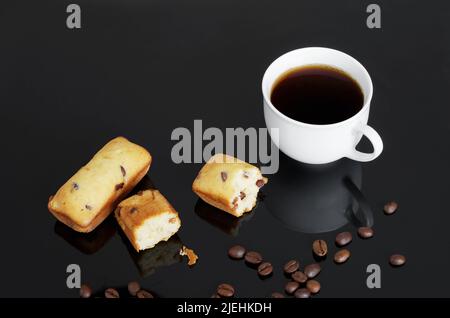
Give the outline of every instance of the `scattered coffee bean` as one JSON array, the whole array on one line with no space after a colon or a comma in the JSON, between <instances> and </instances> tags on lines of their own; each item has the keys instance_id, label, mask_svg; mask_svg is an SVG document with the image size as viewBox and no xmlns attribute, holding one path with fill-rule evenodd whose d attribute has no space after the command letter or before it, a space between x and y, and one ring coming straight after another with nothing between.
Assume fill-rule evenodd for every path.
<instances>
[{"instance_id":1,"label":"scattered coffee bean","mask_svg":"<svg viewBox=\"0 0 450 318\"><path fill-rule=\"evenodd\" d=\"M389 261L392 266L401 266L405 264L406 260L405 256L404 256L400 254L395 254L391 256Z\"/></svg>"},{"instance_id":2,"label":"scattered coffee bean","mask_svg":"<svg viewBox=\"0 0 450 318\"><path fill-rule=\"evenodd\" d=\"M82 284L80 287L80 297L83 298L87 298L91 297L92 293L92 290L89 285L85 284Z\"/></svg>"},{"instance_id":3,"label":"scattered coffee bean","mask_svg":"<svg viewBox=\"0 0 450 318\"><path fill-rule=\"evenodd\" d=\"M285 290L287 294L293 294L299 287L299 283L294 281L289 281L285 286Z\"/></svg>"},{"instance_id":4,"label":"scattered coffee bean","mask_svg":"<svg viewBox=\"0 0 450 318\"><path fill-rule=\"evenodd\" d=\"M120 166L121 172L123 177L127 176L126 175L126 171L125 169L121 164Z\"/></svg>"},{"instance_id":5,"label":"scattered coffee bean","mask_svg":"<svg viewBox=\"0 0 450 318\"><path fill-rule=\"evenodd\" d=\"M145 290L142 289L140 290L136 293L136 297L139 298L154 298L154 296L149 292Z\"/></svg>"},{"instance_id":6,"label":"scattered coffee bean","mask_svg":"<svg viewBox=\"0 0 450 318\"><path fill-rule=\"evenodd\" d=\"M373 229L369 227L361 227L359 228L358 229L358 234L361 238L365 239L373 237L374 233Z\"/></svg>"},{"instance_id":7,"label":"scattered coffee bean","mask_svg":"<svg viewBox=\"0 0 450 318\"><path fill-rule=\"evenodd\" d=\"M256 181L256 184L258 188L262 188L260 187L264 186L265 183L263 179L260 179Z\"/></svg>"},{"instance_id":8,"label":"scattered coffee bean","mask_svg":"<svg viewBox=\"0 0 450 318\"><path fill-rule=\"evenodd\" d=\"M297 271L293 273L291 277L293 280L301 284L306 282L308 279L308 278L304 273L300 271Z\"/></svg>"},{"instance_id":9,"label":"scattered coffee bean","mask_svg":"<svg viewBox=\"0 0 450 318\"><path fill-rule=\"evenodd\" d=\"M322 240L315 240L312 246L314 254L320 257L322 257L326 255L328 251L328 249L326 241Z\"/></svg>"},{"instance_id":10,"label":"scattered coffee bean","mask_svg":"<svg viewBox=\"0 0 450 318\"><path fill-rule=\"evenodd\" d=\"M390 215L394 213L395 213L398 208L398 203L397 203L394 201L390 201L384 205L384 210L385 214Z\"/></svg>"},{"instance_id":11,"label":"scattered coffee bean","mask_svg":"<svg viewBox=\"0 0 450 318\"><path fill-rule=\"evenodd\" d=\"M229 284L223 283L219 285L217 289L217 294L221 297L232 297L234 294L234 287Z\"/></svg>"},{"instance_id":12,"label":"scattered coffee bean","mask_svg":"<svg viewBox=\"0 0 450 318\"><path fill-rule=\"evenodd\" d=\"M220 298L220 296L216 294L214 294L210 297L213 298Z\"/></svg>"},{"instance_id":13,"label":"scattered coffee bean","mask_svg":"<svg viewBox=\"0 0 450 318\"><path fill-rule=\"evenodd\" d=\"M310 291L306 288L300 288L302 289L298 289L295 293L294 295L295 297L296 298L309 298L311 295Z\"/></svg>"},{"instance_id":14,"label":"scattered coffee bean","mask_svg":"<svg viewBox=\"0 0 450 318\"><path fill-rule=\"evenodd\" d=\"M259 265L262 261L263 259L260 253L254 251L250 251L245 254L245 261L250 264L255 265Z\"/></svg>"},{"instance_id":15,"label":"scattered coffee bean","mask_svg":"<svg viewBox=\"0 0 450 318\"><path fill-rule=\"evenodd\" d=\"M109 288L105 290L104 294L106 298L118 298L120 297L119 293L116 289L112 288Z\"/></svg>"},{"instance_id":16,"label":"scattered coffee bean","mask_svg":"<svg viewBox=\"0 0 450 318\"><path fill-rule=\"evenodd\" d=\"M263 262L258 266L257 271L260 276L265 277L271 275L273 271L273 267L271 263L267 262Z\"/></svg>"},{"instance_id":17,"label":"scattered coffee bean","mask_svg":"<svg viewBox=\"0 0 450 318\"><path fill-rule=\"evenodd\" d=\"M227 179L227 173L223 171L221 173L221 178L224 183Z\"/></svg>"},{"instance_id":18,"label":"scattered coffee bean","mask_svg":"<svg viewBox=\"0 0 450 318\"><path fill-rule=\"evenodd\" d=\"M308 265L304 268L304 274L309 278L313 278L317 276L320 272L321 271L321 267L319 264L315 263Z\"/></svg>"},{"instance_id":19,"label":"scattered coffee bean","mask_svg":"<svg viewBox=\"0 0 450 318\"><path fill-rule=\"evenodd\" d=\"M129 292L131 296L136 296L137 292L141 289L139 283L135 281L131 281L133 282L129 282L127 288L128 286L128 292Z\"/></svg>"},{"instance_id":20,"label":"scattered coffee bean","mask_svg":"<svg viewBox=\"0 0 450 318\"><path fill-rule=\"evenodd\" d=\"M308 280L306 284L306 288L312 293L310 294L315 294L319 292L321 288L321 287L320 283L316 280Z\"/></svg>"},{"instance_id":21,"label":"scattered coffee bean","mask_svg":"<svg viewBox=\"0 0 450 318\"><path fill-rule=\"evenodd\" d=\"M334 256L334 261L339 264L346 262L349 258L351 254L349 250L347 249L342 249L338 251L337 251Z\"/></svg>"},{"instance_id":22,"label":"scattered coffee bean","mask_svg":"<svg viewBox=\"0 0 450 318\"><path fill-rule=\"evenodd\" d=\"M285 298L285 296L281 293L277 292L273 292L271 295L271 298Z\"/></svg>"},{"instance_id":23,"label":"scattered coffee bean","mask_svg":"<svg viewBox=\"0 0 450 318\"><path fill-rule=\"evenodd\" d=\"M340 246L344 246L348 244L352 241L352 234L349 232L342 232L337 235L335 240L337 245Z\"/></svg>"},{"instance_id":24,"label":"scattered coffee bean","mask_svg":"<svg viewBox=\"0 0 450 318\"><path fill-rule=\"evenodd\" d=\"M299 262L296 260L290 260L285 264L283 269L286 274L291 274L295 272L299 269Z\"/></svg>"},{"instance_id":25,"label":"scattered coffee bean","mask_svg":"<svg viewBox=\"0 0 450 318\"><path fill-rule=\"evenodd\" d=\"M232 246L228 251L228 254L230 258L235 259L242 259L244 256L246 252L246 249L242 246L238 245L234 245L236 246Z\"/></svg>"}]
</instances>

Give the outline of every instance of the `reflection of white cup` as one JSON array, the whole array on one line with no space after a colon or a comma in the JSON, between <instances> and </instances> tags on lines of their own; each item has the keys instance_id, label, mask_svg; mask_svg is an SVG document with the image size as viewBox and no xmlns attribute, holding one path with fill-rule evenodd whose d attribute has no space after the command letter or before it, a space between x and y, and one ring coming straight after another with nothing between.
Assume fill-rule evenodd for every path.
<instances>
[{"instance_id":1,"label":"reflection of white cup","mask_svg":"<svg viewBox=\"0 0 450 318\"><path fill-rule=\"evenodd\" d=\"M367 124L373 90L371 78L365 68L354 58L342 52L333 49L317 47L312 47L294 50L283 55L274 61L265 72L262 82L262 89L264 100L264 113L266 124L270 132L272 128L278 129L279 133L277 137L271 139L280 150L293 159L306 163L315 164L322 164L332 162L345 157L359 161L370 161L379 156L383 149L383 143L377 132ZM291 69L305 65L315 65L319 64L331 66L341 70L348 74L359 83L364 95L364 104L360 111L348 119L334 124L318 125L303 123L290 118L277 110L271 102L270 96L274 84L281 74ZM369 139L375 150L371 153L364 153L354 149L364 135Z\"/></svg>"}]
</instances>

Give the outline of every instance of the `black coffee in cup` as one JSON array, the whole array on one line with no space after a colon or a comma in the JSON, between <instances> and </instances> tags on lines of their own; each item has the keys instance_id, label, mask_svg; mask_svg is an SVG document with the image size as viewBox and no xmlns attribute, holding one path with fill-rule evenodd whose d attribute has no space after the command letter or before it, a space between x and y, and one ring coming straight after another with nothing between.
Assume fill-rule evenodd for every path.
<instances>
[{"instance_id":1,"label":"black coffee in cup","mask_svg":"<svg viewBox=\"0 0 450 318\"><path fill-rule=\"evenodd\" d=\"M345 72L331 66L318 64L303 66L289 70L280 76L274 83L270 98L272 105L285 115L297 121L310 124L323 125L337 123L345 120L351 117L360 111L364 104L364 96L361 88L357 82L349 75Z\"/></svg>"}]
</instances>

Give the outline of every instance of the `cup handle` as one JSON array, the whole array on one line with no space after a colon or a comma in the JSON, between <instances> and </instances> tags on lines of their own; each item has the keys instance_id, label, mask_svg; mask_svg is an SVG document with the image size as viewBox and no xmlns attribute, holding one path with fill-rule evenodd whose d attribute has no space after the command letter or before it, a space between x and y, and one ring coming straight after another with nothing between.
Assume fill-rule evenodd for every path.
<instances>
[{"instance_id":1,"label":"cup handle","mask_svg":"<svg viewBox=\"0 0 450 318\"><path fill-rule=\"evenodd\" d=\"M383 144L382 140L380 136L372 127L366 125L358 131L366 136L370 141L374 149L373 153L366 153L359 151L354 148L351 153L346 156L353 160L362 162L366 162L371 161L378 157L381 153L383 149Z\"/></svg>"}]
</instances>

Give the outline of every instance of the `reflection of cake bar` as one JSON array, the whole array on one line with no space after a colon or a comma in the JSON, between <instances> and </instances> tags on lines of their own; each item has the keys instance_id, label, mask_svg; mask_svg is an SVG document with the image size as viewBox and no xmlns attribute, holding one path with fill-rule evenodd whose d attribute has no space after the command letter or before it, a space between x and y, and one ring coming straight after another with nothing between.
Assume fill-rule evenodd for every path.
<instances>
[{"instance_id":1,"label":"reflection of cake bar","mask_svg":"<svg viewBox=\"0 0 450 318\"><path fill-rule=\"evenodd\" d=\"M176 211L158 190L146 190L136 194L121 202L115 211L116 219L134 247L138 251L151 248L161 241L167 241L171 236L177 232L181 225L181 222Z\"/></svg>"},{"instance_id":2,"label":"reflection of cake bar","mask_svg":"<svg viewBox=\"0 0 450 318\"><path fill-rule=\"evenodd\" d=\"M226 213L222 213L219 209L208 204L199 198L194 209L196 214L202 219L221 230L227 234L233 236L237 236L242 223L247 221L251 219L253 215L252 212L244 214L242 217L238 218L235 217Z\"/></svg>"},{"instance_id":3,"label":"reflection of cake bar","mask_svg":"<svg viewBox=\"0 0 450 318\"><path fill-rule=\"evenodd\" d=\"M113 218L109 217L93 231L89 233L81 233L77 232L58 221L55 221L54 232L61 237L67 242L83 253L86 254L93 254L100 250L109 240L116 232L117 224Z\"/></svg>"},{"instance_id":4,"label":"reflection of cake bar","mask_svg":"<svg viewBox=\"0 0 450 318\"><path fill-rule=\"evenodd\" d=\"M178 236L176 235L172 236L168 241L158 243L154 248L142 251L137 253L122 233L121 234L122 239L126 245L129 252L139 271L141 276L144 277L148 276L154 273L157 268L171 265L182 261L182 256L180 255L180 251L183 245Z\"/></svg>"},{"instance_id":5,"label":"reflection of cake bar","mask_svg":"<svg viewBox=\"0 0 450 318\"><path fill-rule=\"evenodd\" d=\"M241 216L245 213L250 211L255 207L259 190L262 186L266 184L268 179L262 176L261 172L257 167L233 157L223 154L216 154L208 160L208 161L202 168L193 183L192 189L201 199L210 204L237 217Z\"/></svg>"}]
</instances>

